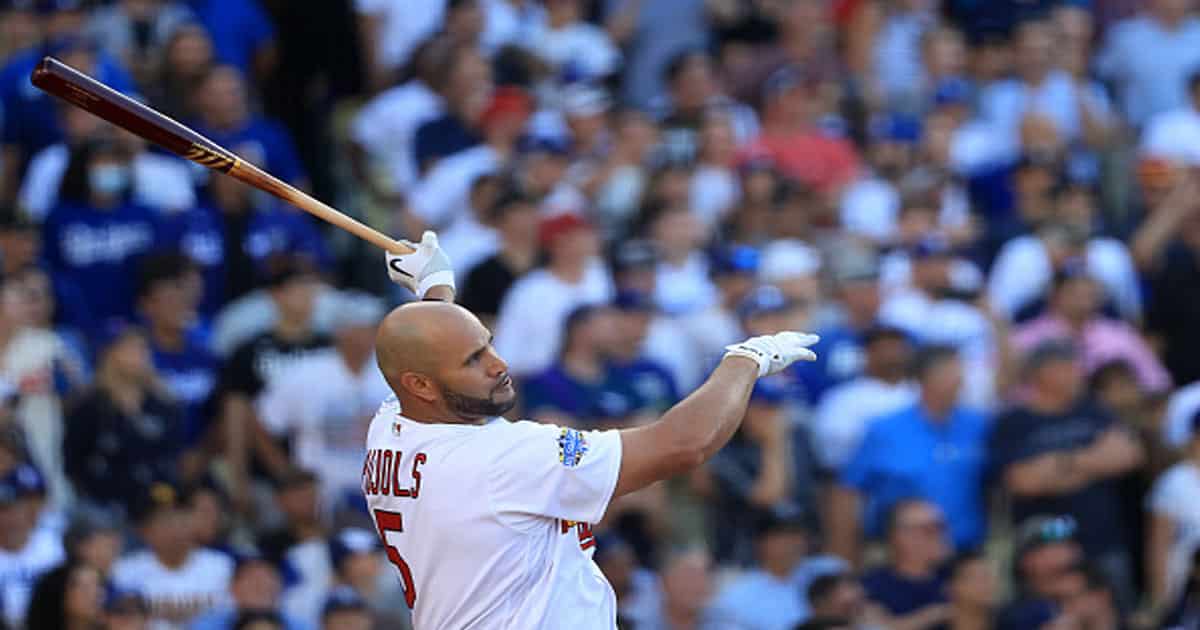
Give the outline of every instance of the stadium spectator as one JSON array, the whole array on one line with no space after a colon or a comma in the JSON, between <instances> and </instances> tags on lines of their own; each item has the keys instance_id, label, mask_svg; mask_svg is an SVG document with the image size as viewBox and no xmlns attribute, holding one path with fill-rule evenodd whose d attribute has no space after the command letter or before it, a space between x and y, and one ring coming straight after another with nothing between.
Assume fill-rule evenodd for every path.
<instances>
[{"instance_id":1,"label":"stadium spectator","mask_svg":"<svg viewBox=\"0 0 1200 630\"><path fill-rule=\"evenodd\" d=\"M844 626L865 630L877 626L882 618L882 613L877 604L870 603L866 598L866 592L857 578L845 572L832 572L815 578L804 593L811 612L809 619L810 624L833 620L845 621Z\"/></svg>"},{"instance_id":2,"label":"stadium spectator","mask_svg":"<svg viewBox=\"0 0 1200 630\"><path fill-rule=\"evenodd\" d=\"M152 620L151 627L169 628L175 625L185 626L210 610L226 604L235 562L228 556L219 552L197 547L192 529L189 525L189 511L181 504L176 487L165 483L156 483L144 489L132 500L136 503L130 518L146 548L124 555L113 567L112 580L119 590L137 592L146 600Z\"/></svg>"},{"instance_id":3,"label":"stadium spectator","mask_svg":"<svg viewBox=\"0 0 1200 630\"><path fill-rule=\"evenodd\" d=\"M1147 313L1147 328L1161 343L1163 360L1176 383L1183 384L1200 380L1200 363L1182 349L1196 340L1195 328L1188 324L1199 312L1197 302L1187 295L1171 290L1172 287L1189 286L1200 277L1200 265L1196 261L1200 246L1200 207L1196 200L1196 181L1189 177L1180 177L1171 192L1153 209L1132 240L1132 247L1153 299Z\"/></svg>"},{"instance_id":4,"label":"stadium spectator","mask_svg":"<svg viewBox=\"0 0 1200 630\"><path fill-rule=\"evenodd\" d=\"M83 564L91 567L100 572L106 590L111 584L112 569L115 562L120 556L124 547L123 531L118 521L96 514L84 513L75 517L62 536L68 564Z\"/></svg>"},{"instance_id":5,"label":"stadium spectator","mask_svg":"<svg viewBox=\"0 0 1200 630\"><path fill-rule=\"evenodd\" d=\"M142 263L136 293L139 314L144 322L155 370L168 392L183 409L184 423L182 430L183 446L192 447L205 437L208 429L205 416L218 376L217 360L196 332L197 305L200 297L191 287L202 283L197 267L185 255L170 252L148 256Z\"/></svg>"},{"instance_id":6,"label":"stadium spectator","mask_svg":"<svg viewBox=\"0 0 1200 630\"><path fill-rule=\"evenodd\" d=\"M950 610L947 603L945 563L948 559L950 547L946 532L945 516L935 504L919 499L909 499L896 502L890 512L885 532L888 544L888 565L863 574L862 583L870 600L882 606L889 617L884 625L921 628L935 627L948 621Z\"/></svg>"},{"instance_id":7,"label":"stadium spectator","mask_svg":"<svg viewBox=\"0 0 1200 630\"><path fill-rule=\"evenodd\" d=\"M646 414L660 414L680 400L679 390L675 378L667 365L657 360L657 356L668 357L682 349L683 341L666 330L667 323L660 319L649 295L635 291L624 291L618 293L613 303L615 319L615 340L608 353L609 359L615 369L621 374L637 397L639 412ZM652 345L650 340L653 334L657 343Z\"/></svg>"},{"instance_id":8,"label":"stadium spectator","mask_svg":"<svg viewBox=\"0 0 1200 630\"><path fill-rule=\"evenodd\" d=\"M471 47L463 47L455 51L445 68L439 71L438 83L433 87L445 102L445 113L418 126L413 139L413 157L418 176L425 176L438 161L457 152L475 147L482 142L479 132L480 118L492 100L493 76L490 65Z\"/></svg>"},{"instance_id":9,"label":"stadium spectator","mask_svg":"<svg viewBox=\"0 0 1200 630\"><path fill-rule=\"evenodd\" d=\"M651 570L638 566L633 548L621 538L612 534L602 534L597 537L596 553L593 558L617 593L619 609L617 613L619 623L636 627L648 627L658 610L661 602L662 593L657 575Z\"/></svg>"},{"instance_id":10,"label":"stadium spectator","mask_svg":"<svg viewBox=\"0 0 1200 630\"><path fill-rule=\"evenodd\" d=\"M1200 138L1200 72L1193 72L1187 79L1187 101L1178 108L1162 112L1150 118L1143 130L1139 150L1145 156L1169 160L1172 164L1180 166L1200 166L1200 156L1191 140Z\"/></svg>"},{"instance_id":11,"label":"stadium spectator","mask_svg":"<svg viewBox=\"0 0 1200 630\"><path fill-rule=\"evenodd\" d=\"M372 295L347 295L340 298L341 304L336 311L333 334L333 351L299 358L269 381L257 401L257 414L267 432L291 445L290 463L317 473L322 481L322 503L329 514L336 516L362 512L360 485L367 426L380 401L387 398L389 389L375 366L374 339L376 329L385 312L381 305Z\"/></svg>"},{"instance_id":12,"label":"stadium spectator","mask_svg":"<svg viewBox=\"0 0 1200 630\"><path fill-rule=\"evenodd\" d=\"M1016 590L1015 597L1001 612L997 628L1020 628L1036 626L1053 618L1055 614L1054 605L1063 600L1070 590L1070 574L1084 559L1083 551L1075 539L1076 523L1071 517L1037 516L1022 522L1016 533L1013 564Z\"/></svg>"},{"instance_id":13,"label":"stadium spectator","mask_svg":"<svg viewBox=\"0 0 1200 630\"><path fill-rule=\"evenodd\" d=\"M550 72L560 81L602 81L617 71L621 58L620 52L611 40L605 30L584 20L582 0L551 0L545 5L546 21L532 30L522 44L528 47L545 63L550 66Z\"/></svg>"},{"instance_id":14,"label":"stadium spectator","mask_svg":"<svg viewBox=\"0 0 1200 630\"><path fill-rule=\"evenodd\" d=\"M84 505L108 511L119 517L129 514L135 503L157 481L175 481L192 466L193 457L185 456L182 438L183 420L182 411L158 383L146 334L139 329L114 321L105 328L97 344L97 367L94 385L75 401L65 415L64 456L67 475Z\"/></svg>"},{"instance_id":15,"label":"stadium spectator","mask_svg":"<svg viewBox=\"0 0 1200 630\"><path fill-rule=\"evenodd\" d=\"M161 232L161 219L149 209L131 202L129 195L130 181L130 155L125 147L111 140L97 139L85 143L72 151L63 177L58 204L50 210L42 226L42 250L50 272L78 289L88 307L87 320L70 322L91 334L110 317L130 318L133 314L136 272L140 257L151 251ZM57 295L59 303L68 302L70 295Z\"/></svg>"},{"instance_id":16,"label":"stadium spectator","mask_svg":"<svg viewBox=\"0 0 1200 630\"><path fill-rule=\"evenodd\" d=\"M219 630L230 627L234 620L245 611L271 611L279 614L279 598L283 588L282 576L276 566L261 556L253 554L244 554L236 557L229 588L230 600L193 620L188 627L189 630ZM282 614L284 630L308 630L313 627L290 618Z\"/></svg>"},{"instance_id":17,"label":"stadium spectator","mask_svg":"<svg viewBox=\"0 0 1200 630\"><path fill-rule=\"evenodd\" d=\"M146 630L149 626L149 611L145 601L141 596L135 593L122 593L107 595L105 603L105 621L110 630Z\"/></svg>"},{"instance_id":18,"label":"stadium spectator","mask_svg":"<svg viewBox=\"0 0 1200 630\"><path fill-rule=\"evenodd\" d=\"M1089 376L1106 363L1116 360L1128 361L1134 370L1140 387L1147 392L1160 392L1170 387L1170 377L1150 348L1133 327L1123 321L1106 317L1101 313L1104 288L1084 270L1070 265L1055 275L1046 313L1026 323L1014 331L1011 341L1017 352L1028 352L1042 343L1053 341L1075 342L1081 357L1085 374Z\"/></svg>"},{"instance_id":19,"label":"stadium spectator","mask_svg":"<svg viewBox=\"0 0 1200 630\"><path fill-rule=\"evenodd\" d=\"M800 573L808 551L810 534L803 521L764 515L757 527L756 545L757 566L720 589L715 596L710 613L713 624L717 627L731 627L757 629L789 628L811 614L795 576Z\"/></svg>"},{"instance_id":20,"label":"stadium spectator","mask_svg":"<svg viewBox=\"0 0 1200 630\"><path fill-rule=\"evenodd\" d=\"M760 522L772 515L805 522L809 529L815 528L820 477L812 443L805 428L792 425L786 415L785 396L776 388L760 383L754 390L742 426L731 441L711 459L705 470L711 489L710 504L715 558L721 563L745 566L765 561L756 547L760 537Z\"/></svg>"},{"instance_id":21,"label":"stadium spectator","mask_svg":"<svg viewBox=\"0 0 1200 630\"><path fill-rule=\"evenodd\" d=\"M335 588L331 592L322 609L321 630L367 630L372 627L374 621L366 602L356 593L352 589L342 588Z\"/></svg>"},{"instance_id":22,"label":"stadium spectator","mask_svg":"<svg viewBox=\"0 0 1200 630\"><path fill-rule=\"evenodd\" d=\"M1095 61L1098 73L1115 85L1126 118L1135 126L1141 125L1154 115L1186 104L1185 80L1200 61L1200 20L1194 15L1190 3L1185 0L1153 0L1145 3L1137 15L1116 23L1109 31L1104 45ZM1153 62L1161 59L1164 63Z\"/></svg>"},{"instance_id":23,"label":"stadium spectator","mask_svg":"<svg viewBox=\"0 0 1200 630\"><path fill-rule=\"evenodd\" d=\"M379 538L374 532L356 528L346 528L334 535L329 541L329 558L333 573L331 586L334 592L347 589L363 601L376 627L408 628L408 609L403 603L403 596L400 583L395 580L381 580L386 564Z\"/></svg>"},{"instance_id":24,"label":"stadium spectator","mask_svg":"<svg viewBox=\"0 0 1200 630\"><path fill-rule=\"evenodd\" d=\"M198 84L206 75L215 62L213 42L207 30L200 24L192 22L179 25L173 29L164 45L155 80L143 85L148 101L162 111L179 120L191 120L198 115L197 105L191 99Z\"/></svg>"},{"instance_id":25,"label":"stadium spectator","mask_svg":"<svg viewBox=\"0 0 1200 630\"><path fill-rule=\"evenodd\" d=\"M814 438L823 446L816 452L824 469L839 472L852 459L876 419L909 406L917 399L918 390L909 376L913 351L907 335L901 330L884 326L876 326L864 331L862 338L862 347L865 357L862 375L825 391L815 412L812 425Z\"/></svg>"},{"instance_id":26,"label":"stadium spectator","mask_svg":"<svg viewBox=\"0 0 1200 630\"><path fill-rule=\"evenodd\" d=\"M104 597L103 578L96 569L87 565L67 563L60 566L42 575L35 584L24 622L24 627L51 630L72 630L77 628L91 630L103 627L102 622Z\"/></svg>"},{"instance_id":27,"label":"stadium spectator","mask_svg":"<svg viewBox=\"0 0 1200 630\"><path fill-rule=\"evenodd\" d=\"M958 555L951 562L947 571L947 588L949 610L947 628L951 630L987 630L994 627L998 604L1000 600L1000 585L997 576L985 557L978 552L970 551Z\"/></svg>"},{"instance_id":28,"label":"stadium spectator","mask_svg":"<svg viewBox=\"0 0 1200 630\"><path fill-rule=\"evenodd\" d=\"M479 316L489 327L494 323L505 295L515 282L535 265L538 253L538 216L536 206L527 198L512 191L502 192L489 211L486 223L498 231L499 239L496 252L470 269L462 285L461 303Z\"/></svg>"},{"instance_id":29,"label":"stadium spectator","mask_svg":"<svg viewBox=\"0 0 1200 630\"><path fill-rule=\"evenodd\" d=\"M115 59L119 59L130 71L140 85L150 81L157 71L165 46L171 35L176 29L193 20L194 16L184 3L174 0L141 1L135 0L125 0L96 10L91 15L86 28L87 34L93 38L99 48Z\"/></svg>"},{"instance_id":30,"label":"stadium spectator","mask_svg":"<svg viewBox=\"0 0 1200 630\"><path fill-rule=\"evenodd\" d=\"M661 571L661 582L662 598L660 607L645 625L650 628L688 628L703 627L710 617L710 608L714 590L711 560L704 552L696 550L679 551L666 561Z\"/></svg>"},{"instance_id":31,"label":"stadium spectator","mask_svg":"<svg viewBox=\"0 0 1200 630\"><path fill-rule=\"evenodd\" d=\"M29 498L22 496L15 466L0 476L0 596L3 602L3 619L11 627L19 627L25 616L37 578L57 566L64 560L63 546L58 534L36 525L36 517Z\"/></svg>"},{"instance_id":32,"label":"stadium spectator","mask_svg":"<svg viewBox=\"0 0 1200 630\"><path fill-rule=\"evenodd\" d=\"M1162 609L1182 595L1191 571L1190 560L1200 547L1200 514L1194 509L1200 488L1197 464L1200 460L1200 413L1192 418L1190 437L1184 459L1167 470L1156 480L1147 500L1146 507L1150 522L1147 542L1146 575L1147 590L1152 606Z\"/></svg>"},{"instance_id":33,"label":"stadium spectator","mask_svg":"<svg viewBox=\"0 0 1200 630\"><path fill-rule=\"evenodd\" d=\"M561 352L565 319L573 309L582 305L610 302L613 290L608 271L598 259L599 243L594 228L578 215L565 213L541 220L539 228L539 241L549 257L545 266L529 272L514 283L502 303L494 328L496 349L505 356L511 373L519 377L535 374L550 366L555 356ZM528 339L541 339L540 344L529 344Z\"/></svg>"},{"instance_id":34,"label":"stadium spectator","mask_svg":"<svg viewBox=\"0 0 1200 630\"><path fill-rule=\"evenodd\" d=\"M831 541L842 556L855 561L860 557L856 541L859 522L868 537L881 533L882 517L899 501L908 496L922 496L949 518L945 524L950 541L957 550L969 550L981 546L986 536L986 516L982 493L987 465L987 441L990 428L987 417L960 404L963 366L953 348L933 346L923 349L916 359L914 372L920 386L919 400L874 420L867 430L861 444L840 472L840 485L835 491L831 508Z\"/></svg>"},{"instance_id":35,"label":"stadium spectator","mask_svg":"<svg viewBox=\"0 0 1200 630\"><path fill-rule=\"evenodd\" d=\"M1042 513L1071 516L1078 525L1077 539L1087 554L1108 573L1122 599L1131 592L1132 574L1129 533L1115 480L1140 466L1144 450L1127 428L1116 424L1109 414L1082 396L1082 375L1075 347L1058 342L1049 342L1034 349L1026 361L1024 376L1029 391L1026 402L997 417L989 445L989 455L1000 485L1012 499L1011 517L1015 524Z\"/></svg>"}]
</instances>

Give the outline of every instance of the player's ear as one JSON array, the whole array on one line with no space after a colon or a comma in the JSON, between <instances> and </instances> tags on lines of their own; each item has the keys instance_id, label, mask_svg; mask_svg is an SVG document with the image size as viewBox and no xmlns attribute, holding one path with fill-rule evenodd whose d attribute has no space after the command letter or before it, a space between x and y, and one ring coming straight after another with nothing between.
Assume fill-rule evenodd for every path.
<instances>
[{"instance_id":1,"label":"player's ear","mask_svg":"<svg viewBox=\"0 0 1200 630\"><path fill-rule=\"evenodd\" d=\"M432 379L422 374L414 372L404 372L400 378L400 383L402 387L414 396L428 403L433 403L439 398L440 394L438 389Z\"/></svg>"}]
</instances>

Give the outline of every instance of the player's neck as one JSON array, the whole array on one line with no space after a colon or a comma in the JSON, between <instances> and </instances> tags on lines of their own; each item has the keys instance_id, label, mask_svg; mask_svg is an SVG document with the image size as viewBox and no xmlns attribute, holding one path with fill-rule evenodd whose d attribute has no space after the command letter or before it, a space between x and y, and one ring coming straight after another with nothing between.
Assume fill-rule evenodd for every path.
<instances>
[{"instance_id":1,"label":"player's neck","mask_svg":"<svg viewBox=\"0 0 1200 630\"><path fill-rule=\"evenodd\" d=\"M446 424L483 425L489 418L465 419L415 398L397 395L400 404L401 414L408 420L424 424Z\"/></svg>"}]
</instances>

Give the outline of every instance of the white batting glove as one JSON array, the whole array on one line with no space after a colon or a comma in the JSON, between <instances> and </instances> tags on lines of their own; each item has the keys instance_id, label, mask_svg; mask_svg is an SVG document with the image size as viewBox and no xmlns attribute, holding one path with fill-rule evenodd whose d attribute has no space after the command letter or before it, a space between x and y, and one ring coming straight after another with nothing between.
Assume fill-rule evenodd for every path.
<instances>
[{"instance_id":1,"label":"white batting glove","mask_svg":"<svg viewBox=\"0 0 1200 630\"><path fill-rule=\"evenodd\" d=\"M759 364L759 377L778 373L797 360L814 361L818 356L808 348L819 341L819 335L786 331L771 335L756 336L739 343L726 346L726 356L735 355L753 359Z\"/></svg>"},{"instance_id":2,"label":"white batting glove","mask_svg":"<svg viewBox=\"0 0 1200 630\"><path fill-rule=\"evenodd\" d=\"M426 230L423 234L421 241L415 244L406 240L400 241L416 250L412 254L398 255L389 252L385 254L388 273L391 280L407 288L420 298L424 298L427 291L434 286L449 286L452 290L456 288L453 270L449 258L440 247L435 232Z\"/></svg>"}]
</instances>

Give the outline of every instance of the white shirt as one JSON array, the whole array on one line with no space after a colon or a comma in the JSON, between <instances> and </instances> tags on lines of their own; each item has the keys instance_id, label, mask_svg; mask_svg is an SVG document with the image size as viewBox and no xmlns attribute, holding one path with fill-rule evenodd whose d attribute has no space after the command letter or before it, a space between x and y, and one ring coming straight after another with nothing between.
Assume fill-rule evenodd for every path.
<instances>
[{"instance_id":1,"label":"white shirt","mask_svg":"<svg viewBox=\"0 0 1200 630\"><path fill-rule=\"evenodd\" d=\"M1140 151L1145 155L1165 159L1191 166L1200 166L1200 113L1193 107L1184 107L1155 115L1147 124L1142 136Z\"/></svg>"},{"instance_id":2,"label":"white shirt","mask_svg":"<svg viewBox=\"0 0 1200 630\"><path fill-rule=\"evenodd\" d=\"M502 46L517 44L527 41L531 34L543 28L546 22L546 12L541 3L528 0L483 0L482 5L484 12L485 26L481 36L483 49L488 56L496 53Z\"/></svg>"},{"instance_id":3,"label":"white shirt","mask_svg":"<svg viewBox=\"0 0 1200 630\"><path fill-rule=\"evenodd\" d=\"M62 442L64 433L61 398L55 390L54 378L55 362L71 362L69 349L60 337L52 331L23 326L0 352L0 378L12 383L33 382L38 384L22 392L17 409L16 418L22 429L32 456L47 481L51 505L65 509L72 495L71 487L64 473Z\"/></svg>"},{"instance_id":4,"label":"white shirt","mask_svg":"<svg viewBox=\"0 0 1200 630\"><path fill-rule=\"evenodd\" d=\"M616 487L622 453L618 431L587 432L524 421L515 423L499 417L483 425L424 424L402 417L395 397L383 403L369 430L363 484L367 502L412 604L415 629L614 630L617 598L592 558L595 543L589 525L602 519Z\"/></svg>"},{"instance_id":5,"label":"white shirt","mask_svg":"<svg viewBox=\"0 0 1200 630\"><path fill-rule=\"evenodd\" d=\"M193 207L196 199L188 164L179 159L143 151L135 156L132 163L132 181L134 200L141 204L161 211L177 211ZM18 199L31 218L41 222L57 203L60 185L68 164L69 150L65 144L59 143L44 148L32 158L22 183Z\"/></svg>"},{"instance_id":6,"label":"white shirt","mask_svg":"<svg viewBox=\"0 0 1200 630\"><path fill-rule=\"evenodd\" d=\"M675 265L664 260L659 263L656 270L655 301L664 312L670 315L682 315L702 311L717 302L719 295L709 276L709 268L706 258L698 252L694 252L680 265Z\"/></svg>"},{"instance_id":7,"label":"white shirt","mask_svg":"<svg viewBox=\"0 0 1200 630\"><path fill-rule=\"evenodd\" d=\"M423 0L416 2L401 0L355 0L355 9L359 13L375 17L381 21L376 52L382 66L387 69L397 69L404 65L418 46L442 27L446 10L446 0Z\"/></svg>"},{"instance_id":8,"label":"white shirt","mask_svg":"<svg viewBox=\"0 0 1200 630\"><path fill-rule=\"evenodd\" d=\"M689 203L693 213L697 216L711 234L734 206L738 203L741 196L740 183L737 176L733 170L709 165L699 164L690 179L689 196Z\"/></svg>"},{"instance_id":9,"label":"white shirt","mask_svg":"<svg viewBox=\"0 0 1200 630\"><path fill-rule=\"evenodd\" d=\"M458 152L439 161L415 186L410 197L413 214L436 230L451 224L461 217L468 205L471 188L477 178L484 175L497 172L503 164L501 157L491 148L484 144Z\"/></svg>"},{"instance_id":10,"label":"white shirt","mask_svg":"<svg viewBox=\"0 0 1200 630\"><path fill-rule=\"evenodd\" d=\"M502 239L499 231L478 221L474 211L468 209L460 214L458 219L439 234L439 243L455 269L456 281L460 287L464 284L467 276L476 266L500 251L502 244Z\"/></svg>"},{"instance_id":11,"label":"white shirt","mask_svg":"<svg viewBox=\"0 0 1200 630\"><path fill-rule=\"evenodd\" d=\"M877 418L900 410L915 403L919 389L911 382L907 381L893 384L868 376L863 376L834 387L824 394L817 408L812 427L815 441L821 447L815 451L823 466L832 470L840 470L855 453L871 422Z\"/></svg>"},{"instance_id":12,"label":"white shirt","mask_svg":"<svg viewBox=\"0 0 1200 630\"><path fill-rule=\"evenodd\" d=\"M568 284L544 268L531 271L516 281L506 295L500 307L494 331L496 351L507 363L512 374L522 376L540 373L552 364L560 349L565 321L572 310L582 305L607 303L612 299L613 287L607 269L598 259L587 264L580 283Z\"/></svg>"},{"instance_id":13,"label":"white shirt","mask_svg":"<svg viewBox=\"0 0 1200 630\"><path fill-rule=\"evenodd\" d=\"M1049 118L1067 141L1075 141L1082 138L1083 126L1079 105L1081 100L1092 116L1104 119L1109 117L1111 108L1099 85L1089 85L1081 93L1077 84L1071 76L1062 70L1051 70L1040 85L1034 86L1017 79L1009 79L993 83L982 91L980 98L980 110L985 118L997 126L1006 137L1016 139L1019 135L1019 130L1023 116L1032 111Z\"/></svg>"},{"instance_id":14,"label":"white shirt","mask_svg":"<svg viewBox=\"0 0 1200 630\"><path fill-rule=\"evenodd\" d=\"M1192 419L1200 409L1200 381L1179 388L1169 398L1163 424L1163 440L1166 445L1178 451L1186 446L1192 437Z\"/></svg>"},{"instance_id":15,"label":"white shirt","mask_svg":"<svg viewBox=\"0 0 1200 630\"><path fill-rule=\"evenodd\" d=\"M1051 284L1054 272L1045 244L1035 235L1023 235L1007 241L998 254L991 271L988 287L988 298L996 309L1010 318L1022 308L1044 294ZM1139 282L1131 256L1125 244L1114 238L1092 238L1086 245L1086 267L1115 302L1121 315L1129 320L1141 314L1141 299Z\"/></svg>"},{"instance_id":16,"label":"white shirt","mask_svg":"<svg viewBox=\"0 0 1200 630\"><path fill-rule=\"evenodd\" d=\"M112 580L119 589L138 592L145 598L150 608L151 630L174 630L199 615L215 607L232 603L228 591L234 568L233 560L227 555L207 549L196 549L191 552L183 565L174 569L162 565L150 550L141 550L122 557L113 565Z\"/></svg>"},{"instance_id":17,"label":"white shirt","mask_svg":"<svg viewBox=\"0 0 1200 630\"><path fill-rule=\"evenodd\" d=\"M558 69L560 74L567 69L573 69L581 79L592 79L608 75L615 72L621 59L621 54L603 29L582 21L578 21L557 29L545 27L535 29L530 35L528 46L534 53Z\"/></svg>"},{"instance_id":18,"label":"white shirt","mask_svg":"<svg viewBox=\"0 0 1200 630\"><path fill-rule=\"evenodd\" d=\"M1200 18L1193 16L1185 18L1175 30L1169 30L1147 13L1119 22L1109 29L1105 44L1095 59L1097 70L1101 76L1115 84L1126 116L1134 125L1143 124L1153 114L1185 105L1188 100L1186 84L1187 78L1200 63Z\"/></svg>"},{"instance_id":19,"label":"white shirt","mask_svg":"<svg viewBox=\"0 0 1200 630\"><path fill-rule=\"evenodd\" d=\"M1200 545L1200 470L1191 461L1183 461L1166 470L1155 482L1147 499L1147 510L1168 518L1176 527L1167 558L1167 575L1168 601L1173 601L1185 583L1190 570L1192 555Z\"/></svg>"},{"instance_id":20,"label":"white shirt","mask_svg":"<svg viewBox=\"0 0 1200 630\"><path fill-rule=\"evenodd\" d=\"M355 142L366 149L372 160L382 172L372 174L384 176L393 192L406 193L417 181L419 172L415 161L413 149L416 131L421 125L440 116L444 110L444 103L441 97L420 80L413 80L383 92L365 104L352 122L351 134Z\"/></svg>"},{"instance_id":21,"label":"white shirt","mask_svg":"<svg viewBox=\"0 0 1200 630\"><path fill-rule=\"evenodd\" d=\"M352 373L338 352L330 352L302 358L270 383L258 401L258 412L266 429L276 435L292 435L294 439L294 456L299 464L316 472L320 479L326 504L358 488L365 436L379 400L389 395L390 391L372 356L358 374Z\"/></svg>"},{"instance_id":22,"label":"white shirt","mask_svg":"<svg viewBox=\"0 0 1200 630\"><path fill-rule=\"evenodd\" d=\"M19 627L23 622L36 580L44 573L56 567L66 559L60 534L47 529L38 528L33 531L23 548L16 551L0 550L0 603L5 620L10 627Z\"/></svg>"}]
</instances>

